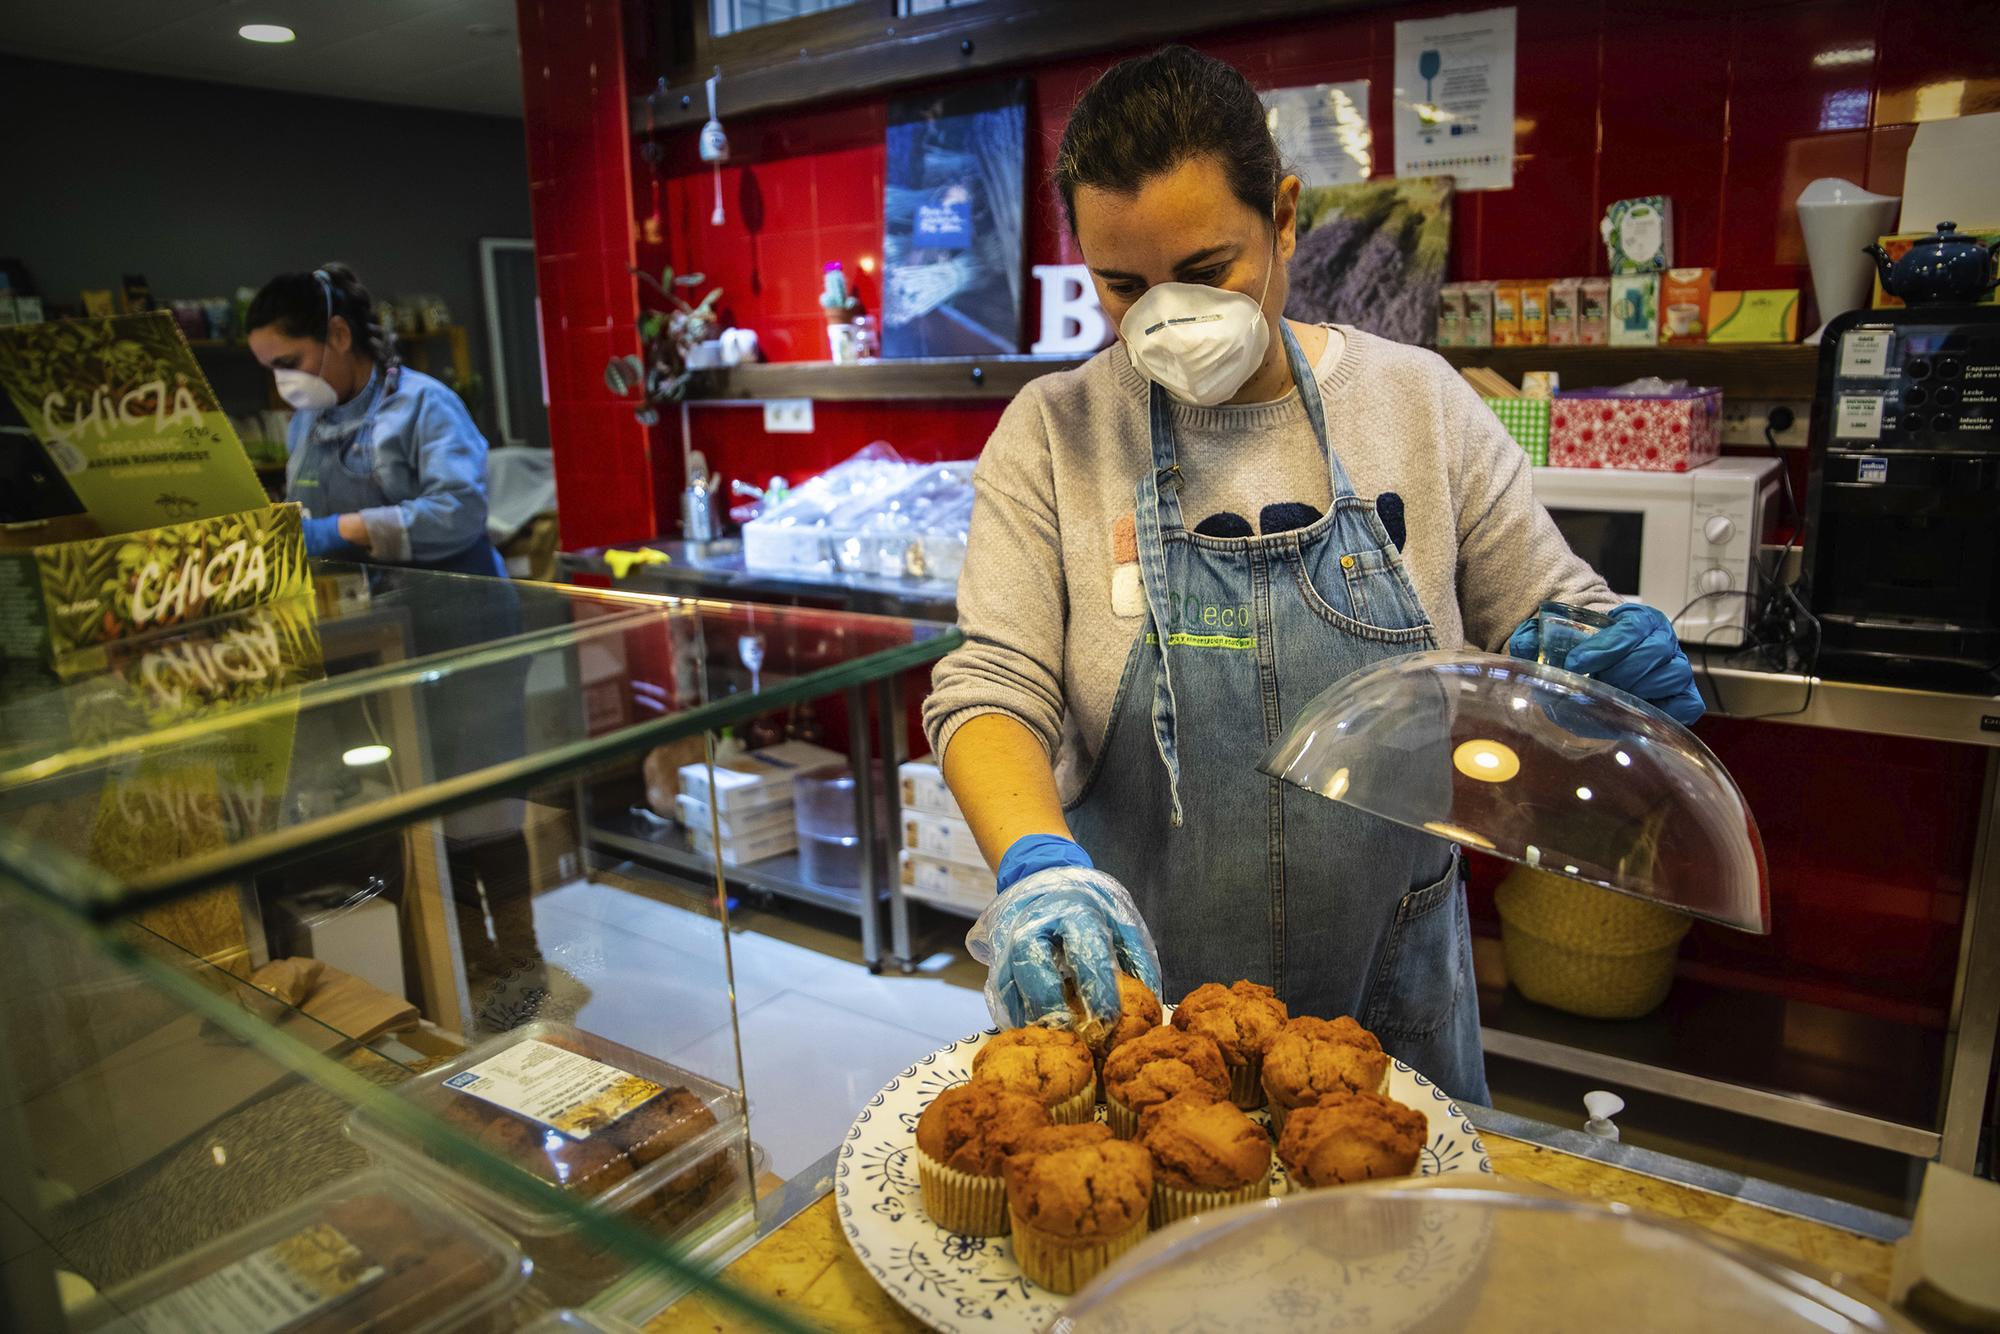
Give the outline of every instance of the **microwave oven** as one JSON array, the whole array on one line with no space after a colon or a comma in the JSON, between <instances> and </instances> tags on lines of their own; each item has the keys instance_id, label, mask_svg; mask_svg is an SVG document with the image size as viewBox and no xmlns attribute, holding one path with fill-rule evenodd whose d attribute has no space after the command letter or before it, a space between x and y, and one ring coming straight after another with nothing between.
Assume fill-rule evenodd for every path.
<instances>
[{"instance_id":1,"label":"microwave oven","mask_svg":"<svg viewBox=\"0 0 2000 1334\"><path fill-rule=\"evenodd\" d=\"M1690 646L1741 647L1753 605L1761 592L1760 543L1771 519L1781 481L1777 459L1725 457L1682 473L1611 469L1534 468L1533 490L1576 554L1590 564L1619 596L1648 603L1673 619L1678 636Z\"/></svg>"}]
</instances>

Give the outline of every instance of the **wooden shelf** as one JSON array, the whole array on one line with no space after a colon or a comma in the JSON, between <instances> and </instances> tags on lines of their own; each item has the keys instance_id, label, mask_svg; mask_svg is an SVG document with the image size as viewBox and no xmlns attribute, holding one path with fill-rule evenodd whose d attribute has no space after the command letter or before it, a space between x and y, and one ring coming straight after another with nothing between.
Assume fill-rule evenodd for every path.
<instances>
[{"instance_id":1,"label":"wooden shelf","mask_svg":"<svg viewBox=\"0 0 2000 1334\"><path fill-rule=\"evenodd\" d=\"M1611 386L1650 374L1721 389L1726 398L1811 399L1815 395L1819 351L1818 346L1785 344L1747 345L1630 347L1451 347L1438 350L1453 366L1485 366L1518 383L1523 371L1552 370L1559 373L1562 390Z\"/></svg>"},{"instance_id":2,"label":"wooden shelf","mask_svg":"<svg viewBox=\"0 0 2000 1334\"><path fill-rule=\"evenodd\" d=\"M994 357L889 359L852 363L816 362L753 363L696 373L687 393L691 401L753 401L788 398L828 400L911 399L1009 399L1032 379L1052 372L1071 369L1083 363L1080 358L1003 355Z\"/></svg>"}]
</instances>

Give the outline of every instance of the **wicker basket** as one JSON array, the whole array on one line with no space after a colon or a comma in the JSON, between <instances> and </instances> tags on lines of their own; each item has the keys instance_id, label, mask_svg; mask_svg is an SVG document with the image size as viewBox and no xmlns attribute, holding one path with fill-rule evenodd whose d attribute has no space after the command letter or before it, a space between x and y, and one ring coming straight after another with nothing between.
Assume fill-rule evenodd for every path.
<instances>
[{"instance_id":1,"label":"wicker basket","mask_svg":"<svg viewBox=\"0 0 2000 1334\"><path fill-rule=\"evenodd\" d=\"M1502 942L1509 979L1528 999L1574 1014L1596 1018L1636 1018L1658 1007L1671 987L1679 944L1691 925L1689 918L1657 905L1530 868L1514 867L1496 890L1496 903L1502 922Z\"/></svg>"}]
</instances>

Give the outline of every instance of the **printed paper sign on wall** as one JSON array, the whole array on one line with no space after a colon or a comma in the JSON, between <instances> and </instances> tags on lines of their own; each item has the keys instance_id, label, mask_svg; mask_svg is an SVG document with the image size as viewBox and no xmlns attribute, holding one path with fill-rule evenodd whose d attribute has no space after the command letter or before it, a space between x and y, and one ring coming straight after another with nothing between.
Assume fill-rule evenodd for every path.
<instances>
[{"instance_id":1,"label":"printed paper sign on wall","mask_svg":"<svg viewBox=\"0 0 2000 1334\"><path fill-rule=\"evenodd\" d=\"M1394 146L1397 176L1452 176L1460 190L1511 189L1514 141L1516 10L1511 8L1398 22L1395 26Z\"/></svg>"}]
</instances>

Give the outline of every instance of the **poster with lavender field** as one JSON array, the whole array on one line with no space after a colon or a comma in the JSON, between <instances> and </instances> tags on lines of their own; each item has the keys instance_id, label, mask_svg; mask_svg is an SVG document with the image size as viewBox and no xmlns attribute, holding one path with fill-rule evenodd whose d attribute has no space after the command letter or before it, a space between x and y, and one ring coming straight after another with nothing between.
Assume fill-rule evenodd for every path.
<instances>
[{"instance_id":1,"label":"poster with lavender field","mask_svg":"<svg viewBox=\"0 0 2000 1334\"><path fill-rule=\"evenodd\" d=\"M1453 181L1447 177L1415 177L1303 189L1300 196L1297 246L1288 268L1291 286L1285 314L1296 321L1348 323L1397 342L1435 346L1438 305L1449 249Z\"/></svg>"},{"instance_id":2,"label":"poster with lavender field","mask_svg":"<svg viewBox=\"0 0 2000 1334\"><path fill-rule=\"evenodd\" d=\"M1026 84L1017 79L893 101L888 112L881 354L891 358L979 355L1019 352L1021 345Z\"/></svg>"}]
</instances>

